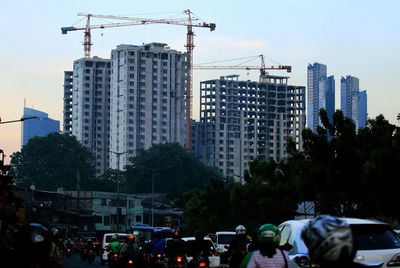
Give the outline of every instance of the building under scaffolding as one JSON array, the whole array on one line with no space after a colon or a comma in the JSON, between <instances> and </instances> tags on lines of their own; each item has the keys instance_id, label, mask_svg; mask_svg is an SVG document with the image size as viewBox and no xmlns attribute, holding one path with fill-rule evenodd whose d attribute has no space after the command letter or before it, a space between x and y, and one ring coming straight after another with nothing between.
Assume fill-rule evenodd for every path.
<instances>
[{"instance_id":1,"label":"building under scaffolding","mask_svg":"<svg viewBox=\"0 0 400 268\"><path fill-rule=\"evenodd\" d=\"M238 75L232 75L213 80L200 82L201 99L200 116L200 122L195 124L194 131L195 151L205 163L218 167L225 176L241 180L244 170L248 168L248 163L256 158L263 159L273 159L278 162L287 157L286 148L287 140L290 138L295 141L298 148L302 148L301 133L305 126L305 87L288 85L288 77L267 75L262 82L248 81L240 81Z\"/></svg>"}]
</instances>

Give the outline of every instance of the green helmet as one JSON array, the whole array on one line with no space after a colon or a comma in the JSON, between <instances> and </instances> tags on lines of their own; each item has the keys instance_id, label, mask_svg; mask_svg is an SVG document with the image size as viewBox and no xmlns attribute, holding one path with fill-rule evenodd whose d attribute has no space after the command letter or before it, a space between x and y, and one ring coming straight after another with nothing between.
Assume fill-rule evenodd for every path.
<instances>
[{"instance_id":1,"label":"green helmet","mask_svg":"<svg viewBox=\"0 0 400 268\"><path fill-rule=\"evenodd\" d=\"M265 224L258 228L257 234L259 243L264 244L270 244L279 245L280 239L280 233L278 229L275 225L271 224Z\"/></svg>"}]
</instances>

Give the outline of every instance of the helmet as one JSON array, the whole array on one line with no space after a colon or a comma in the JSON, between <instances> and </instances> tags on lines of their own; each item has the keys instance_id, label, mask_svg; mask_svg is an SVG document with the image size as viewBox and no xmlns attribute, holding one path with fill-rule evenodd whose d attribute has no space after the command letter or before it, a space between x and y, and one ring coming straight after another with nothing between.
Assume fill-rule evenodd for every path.
<instances>
[{"instance_id":1,"label":"helmet","mask_svg":"<svg viewBox=\"0 0 400 268\"><path fill-rule=\"evenodd\" d=\"M36 261L43 260L47 259L50 253L52 245L51 238L51 231L41 224L37 223L30 223L27 225L23 226L18 235L17 246L17 252L28 254L28 259Z\"/></svg>"},{"instance_id":2,"label":"helmet","mask_svg":"<svg viewBox=\"0 0 400 268\"><path fill-rule=\"evenodd\" d=\"M197 241L201 241L204 240L204 236L205 236L203 231L199 230L198 231L197 230L195 234L195 238Z\"/></svg>"},{"instance_id":3,"label":"helmet","mask_svg":"<svg viewBox=\"0 0 400 268\"><path fill-rule=\"evenodd\" d=\"M343 263L351 261L354 257L355 253L355 249L353 243L353 239L350 227L345 221L336 217L328 215L321 215L307 223L302 231L301 236L304 242L308 248L311 260L316 264L335 263Z\"/></svg>"},{"instance_id":4,"label":"helmet","mask_svg":"<svg viewBox=\"0 0 400 268\"><path fill-rule=\"evenodd\" d=\"M174 239L179 238L181 237L180 231L179 230L175 230L173 233L173 238L176 238Z\"/></svg>"},{"instance_id":5,"label":"helmet","mask_svg":"<svg viewBox=\"0 0 400 268\"><path fill-rule=\"evenodd\" d=\"M257 239L260 244L266 244L275 245L275 246L279 245L280 237L280 233L278 229L275 225L271 224L265 224L258 228L257 233Z\"/></svg>"},{"instance_id":6,"label":"helmet","mask_svg":"<svg viewBox=\"0 0 400 268\"><path fill-rule=\"evenodd\" d=\"M133 242L131 241L135 241L135 235L131 234L129 234L128 237L128 241Z\"/></svg>"},{"instance_id":7,"label":"helmet","mask_svg":"<svg viewBox=\"0 0 400 268\"><path fill-rule=\"evenodd\" d=\"M237 235L242 235L246 234L246 228L242 225L238 225L235 229Z\"/></svg>"}]
</instances>

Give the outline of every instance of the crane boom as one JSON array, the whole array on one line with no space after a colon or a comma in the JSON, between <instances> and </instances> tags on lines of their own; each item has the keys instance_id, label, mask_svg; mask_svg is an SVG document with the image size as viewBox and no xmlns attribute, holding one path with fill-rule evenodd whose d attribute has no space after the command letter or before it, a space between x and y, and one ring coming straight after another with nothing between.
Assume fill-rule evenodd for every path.
<instances>
[{"instance_id":1,"label":"crane boom","mask_svg":"<svg viewBox=\"0 0 400 268\"><path fill-rule=\"evenodd\" d=\"M216 24L203 22L201 23L193 23L193 21L199 20L191 15L194 14L188 9L183 12L188 16L188 18L166 19L157 19L135 18L124 16L105 15L80 13L77 15L87 17L86 25L81 27L75 27L73 26L61 28L62 34L66 34L71 31L75 31L84 30L84 55L89 59L92 45L91 36L91 29L99 29L148 24L165 24L183 26L187 26L187 41L185 46L187 49L187 58L188 70L187 74L186 97L186 148L190 153L192 149L192 86L193 60L194 38L193 27L199 27L208 28L213 32L216 28ZM126 22L109 23L96 25L90 25L90 18L96 18L122 20Z\"/></svg>"},{"instance_id":2,"label":"crane boom","mask_svg":"<svg viewBox=\"0 0 400 268\"><path fill-rule=\"evenodd\" d=\"M236 65L231 66L227 65L195 65L194 64L193 69L202 70L260 70L260 82L261 82L265 81L267 74L266 70L286 70L289 74L291 71L292 67L288 65L270 66L265 66L265 63L264 56L262 55L257 56L261 58L261 62L260 66L256 66Z\"/></svg>"}]
</instances>

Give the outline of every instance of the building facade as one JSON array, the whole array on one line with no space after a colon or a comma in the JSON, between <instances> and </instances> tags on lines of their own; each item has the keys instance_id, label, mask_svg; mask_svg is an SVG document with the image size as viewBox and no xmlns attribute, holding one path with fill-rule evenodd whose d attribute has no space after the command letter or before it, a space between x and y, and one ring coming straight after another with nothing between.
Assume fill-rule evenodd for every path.
<instances>
[{"instance_id":1,"label":"building facade","mask_svg":"<svg viewBox=\"0 0 400 268\"><path fill-rule=\"evenodd\" d=\"M24 120L22 123L21 132L21 146L26 145L30 139L37 136L42 137L54 132L60 132L60 122L52 119L48 117L48 114L41 111L30 108L24 107L22 118L26 118L35 117L28 120Z\"/></svg>"},{"instance_id":2,"label":"building facade","mask_svg":"<svg viewBox=\"0 0 400 268\"><path fill-rule=\"evenodd\" d=\"M123 170L128 163L130 157L135 156L138 149L148 149L154 144L169 142L176 142L184 146L185 142L185 93L187 66L186 54L170 49L166 44L158 43L153 43L140 46L120 45L111 52L112 70L110 93L110 153L110 168Z\"/></svg>"},{"instance_id":3,"label":"building facade","mask_svg":"<svg viewBox=\"0 0 400 268\"><path fill-rule=\"evenodd\" d=\"M193 131L196 135L194 139L194 151L198 153L202 161L219 169L225 176L241 181L244 170L248 168L248 163L256 158L267 160L271 158L278 162L287 157L286 146L288 138L294 139L298 148L302 148L301 133L305 125L305 87L299 86L292 86L287 84L287 77L267 76L265 82L239 81L238 75L232 75L213 80L204 81L200 83L201 98L200 115L200 122L195 124Z\"/></svg>"},{"instance_id":4,"label":"building facade","mask_svg":"<svg viewBox=\"0 0 400 268\"><path fill-rule=\"evenodd\" d=\"M335 83L334 76L327 77L327 66L323 64L317 63L309 64L307 70L307 127L311 129L314 133L317 129L318 125L320 125L320 121L319 112L321 108L325 109L327 111L329 119L332 120L335 109Z\"/></svg>"},{"instance_id":5,"label":"building facade","mask_svg":"<svg viewBox=\"0 0 400 268\"><path fill-rule=\"evenodd\" d=\"M82 58L74 62L72 76L70 72L64 72L64 131L73 135L94 154L94 162L96 175L100 175L108 168L109 154L109 113L111 61L108 59L95 58Z\"/></svg>"},{"instance_id":6,"label":"building facade","mask_svg":"<svg viewBox=\"0 0 400 268\"><path fill-rule=\"evenodd\" d=\"M356 126L356 129L358 129L366 127L367 109L367 96L366 91L360 92L359 85L359 79L355 77L349 75L341 78L341 109L345 117L350 118L353 120Z\"/></svg>"}]
</instances>

